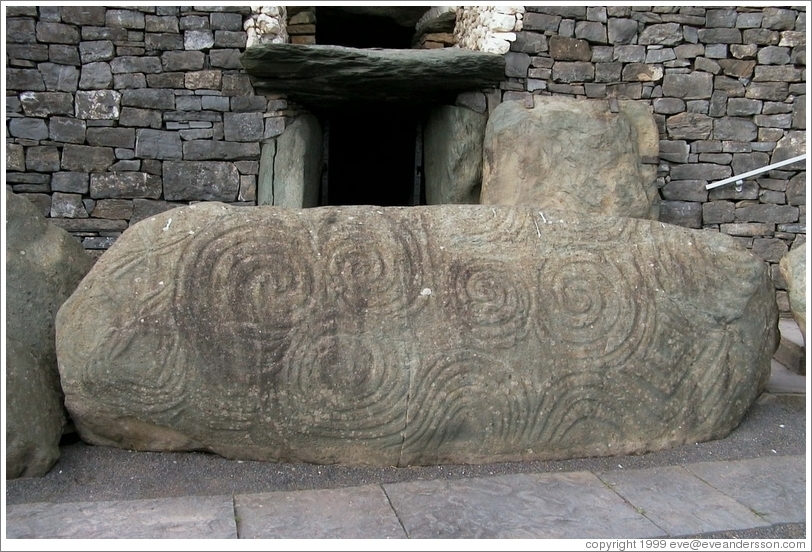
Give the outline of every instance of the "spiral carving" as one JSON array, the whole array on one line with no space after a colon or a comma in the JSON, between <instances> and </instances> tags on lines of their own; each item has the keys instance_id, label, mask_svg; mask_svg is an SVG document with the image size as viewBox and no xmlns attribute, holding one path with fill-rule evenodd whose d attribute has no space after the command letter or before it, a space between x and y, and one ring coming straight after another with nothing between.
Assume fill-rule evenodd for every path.
<instances>
[{"instance_id":1,"label":"spiral carving","mask_svg":"<svg viewBox=\"0 0 812 552\"><path fill-rule=\"evenodd\" d=\"M261 231L247 224L196 237L184 250L174 303L182 334L193 340L206 357L222 369L235 371L235 367L265 365L277 357L284 346L290 329L307 317L315 293L314 256L306 232L296 225L275 218L265 222ZM234 372L232 378L251 382L252 374ZM200 297L201 289L212 293ZM222 379L222 372L214 376Z\"/></svg>"},{"instance_id":2,"label":"spiral carving","mask_svg":"<svg viewBox=\"0 0 812 552\"><path fill-rule=\"evenodd\" d=\"M323 225L320 229L322 239L319 250L326 258L324 266L328 292L332 294L353 314L368 312L378 315L392 315L405 316L421 305L417 300L422 287L422 253L416 239L408 229L394 227L383 217L349 217Z\"/></svg>"},{"instance_id":3,"label":"spiral carving","mask_svg":"<svg viewBox=\"0 0 812 552\"><path fill-rule=\"evenodd\" d=\"M399 345L388 341L374 341L366 337L328 331L319 335L303 335L290 347L272 384L277 393L266 407L290 432L331 440L353 439L357 441L376 440L399 444L404 425L409 376L407 368L399 361L404 354Z\"/></svg>"},{"instance_id":4,"label":"spiral carving","mask_svg":"<svg viewBox=\"0 0 812 552\"><path fill-rule=\"evenodd\" d=\"M465 326L469 327L473 338L499 348L512 346L526 337L534 308L533 293L518 273L499 262L474 259L466 261L456 261L451 264L448 275L449 281L448 288L451 293L450 305L456 318Z\"/></svg>"},{"instance_id":5,"label":"spiral carving","mask_svg":"<svg viewBox=\"0 0 812 552\"><path fill-rule=\"evenodd\" d=\"M643 280L636 268L634 260L629 258L611 260L601 251L579 251L567 256L549 259L539 274L540 310L538 318L539 338L557 347L570 358L600 365L618 365L641 347L645 347L649 329L649 302Z\"/></svg>"},{"instance_id":6,"label":"spiral carving","mask_svg":"<svg viewBox=\"0 0 812 552\"><path fill-rule=\"evenodd\" d=\"M527 415L534 403L531 376L511 369L496 358L482 351L468 350L456 350L426 358L414 377L404 447L404 464L445 461L452 456L443 457L452 450L462 448L469 449L470 453L477 454L484 450L516 451L527 445L528 430L532 421Z\"/></svg>"}]
</instances>

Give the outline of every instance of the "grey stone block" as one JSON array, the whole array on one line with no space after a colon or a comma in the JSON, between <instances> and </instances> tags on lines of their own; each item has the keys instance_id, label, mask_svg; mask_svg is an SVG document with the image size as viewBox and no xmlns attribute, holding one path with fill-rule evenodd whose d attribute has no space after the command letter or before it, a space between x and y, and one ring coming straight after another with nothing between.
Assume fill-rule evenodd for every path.
<instances>
[{"instance_id":1,"label":"grey stone block","mask_svg":"<svg viewBox=\"0 0 812 552\"><path fill-rule=\"evenodd\" d=\"M607 28L603 23L592 21L578 21L575 26L575 37L579 39L584 39L591 43L606 44L607 42Z\"/></svg>"},{"instance_id":2,"label":"grey stone block","mask_svg":"<svg viewBox=\"0 0 812 552\"><path fill-rule=\"evenodd\" d=\"M210 28L214 30L218 30L241 31L243 28L243 18L240 14L234 13L210 13Z\"/></svg>"},{"instance_id":3,"label":"grey stone block","mask_svg":"<svg viewBox=\"0 0 812 552\"><path fill-rule=\"evenodd\" d=\"M777 46L768 46L759 50L757 56L758 63L772 65L782 65L790 63L790 48Z\"/></svg>"},{"instance_id":4,"label":"grey stone block","mask_svg":"<svg viewBox=\"0 0 812 552\"><path fill-rule=\"evenodd\" d=\"M660 49L647 49L645 62L648 63L664 63L664 62L676 59L676 54L673 48L662 48Z\"/></svg>"},{"instance_id":5,"label":"grey stone block","mask_svg":"<svg viewBox=\"0 0 812 552\"><path fill-rule=\"evenodd\" d=\"M184 49L189 50L199 50L208 49L214 46L214 38L213 33L209 30L186 30L184 33Z\"/></svg>"},{"instance_id":6,"label":"grey stone block","mask_svg":"<svg viewBox=\"0 0 812 552\"><path fill-rule=\"evenodd\" d=\"M755 28L760 28L762 23L763 13L757 12L744 12L742 13L738 13L735 27L740 29Z\"/></svg>"},{"instance_id":7,"label":"grey stone block","mask_svg":"<svg viewBox=\"0 0 812 552\"><path fill-rule=\"evenodd\" d=\"M731 165L733 170L733 174L741 174L770 164L770 157L768 153L760 152L754 152L750 153L734 153Z\"/></svg>"},{"instance_id":8,"label":"grey stone block","mask_svg":"<svg viewBox=\"0 0 812 552\"><path fill-rule=\"evenodd\" d=\"M222 96L202 96L201 108L205 110L210 110L226 112L230 110L230 102L228 97ZM176 103L179 101L176 98Z\"/></svg>"},{"instance_id":9,"label":"grey stone block","mask_svg":"<svg viewBox=\"0 0 812 552\"><path fill-rule=\"evenodd\" d=\"M88 215L82 201L82 196L78 194L54 192L52 196L50 215L51 218L87 218Z\"/></svg>"},{"instance_id":10,"label":"grey stone block","mask_svg":"<svg viewBox=\"0 0 812 552\"><path fill-rule=\"evenodd\" d=\"M459 538L478 539L501 538L563 539L570 538L606 538L622 536L651 537L664 536L664 532L631 507L590 472L573 472L564 474L521 474L473 479L421 481L386 484L384 489L409 538ZM571 519L590 520L590 524L572 523ZM500 505L509 503L513 506L507 510ZM562 506L568 514L562 516Z\"/></svg>"},{"instance_id":11,"label":"grey stone block","mask_svg":"<svg viewBox=\"0 0 812 552\"><path fill-rule=\"evenodd\" d=\"M702 221L704 225L711 224L727 223L735 221L735 206L731 201L713 201L702 204Z\"/></svg>"},{"instance_id":12,"label":"grey stone block","mask_svg":"<svg viewBox=\"0 0 812 552\"><path fill-rule=\"evenodd\" d=\"M758 114L762 111L763 102L758 100L743 98L730 98L727 103L727 115L732 116L746 116Z\"/></svg>"},{"instance_id":13,"label":"grey stone block","mask_svg":"<svg viewBox=\"0 0 812 552\"><path fill-rule=\"evenodd\" d=\"M607 23L608 33L608 42L615 45L635 44L638 30L638 23L631 19L610 18Z\"/></svg>"},{"instance_id":14,"label":"grey stone block","mask_svg":"<svg viewBox=\"0 0 812 552\"><path fill-rule=\"evenodd\" d=\"M108 147L96 147L68 144L63 148L62 161L62 168L67 171L80 172L105 171L115 161L113 149Z\"/></svg>"},{"instance_id":15,"label":"grey stone block","mask_svg":"<svg viewBox=\"0 0 812 552\"><path fill-rule=\"evenodd\" d=\"M128 29L145 29L145 15L137 10L114 9L107 9L105 23L109 27L120 27Z\"/></svg>"},{"instance_id":16,"label":"grey stone block","mask_svg":"<svg viewBox=\"0 0 812 552\"><path fill-rule=\"evenodd\" d=\"M59 91L72 92L77 90L79 78L79 71L75 66L50 63L39 63L38 69L42 76L47 91Z\"/></svg>"},{"instance_id":17,"label":"grey stone block","mask_svg":"<svg viewBox=\"0 0 812 552\"><path fill-rule=\"evenodd\" d=\"M259 158L260 148L258 143L202 140L194 140L183 143L183 159L192 161L213 159L216 160L255 160Z\"/></svg>"},{"instance_id":18,"label":"grey stone block","mask_svg":"<svg viewBox=\"0 0 812 552\"><path fill-rule=\"evenodd\" d=\"M127 199L102 199L97 201L90 215L97 218L123 220L130 220L133 213L133 200Z\"/></svg>"},{"instance_id":19,"label":"grey stone block","mask_svg":"<svg viewBox=\"0 0 812 552\"><path fill-rule=\"evenodd\" d=\"M686 99L703 99L710 98L713 91L713 79L712 75L706 73L676 74L666 74L663 78L663 95Z\"/></svg>"},{"instance_id":20,"label":"grey stone block","mask_svg":"<svg viewBox=\"0 0 812 552\"><path fill-rule=\"evenodd\" d=\"M383 489L378 484L354 488L299 491L291 493L278 492L235 496L235 514L240 520L240 538L275 538L352 538L356 539L371 538L385 539L394 538L405 538L406 534L390 504Z\"/></svg>"},{"instance_id":21,"label":"grey stone block","mask_svg":"<svg viewBox=\"0 0 812 552\"><path fill-rule=\"evenodd\" d=\"M229 69L241 69L242 67L240 60L240 51L237 49L213 49L209 51L210 67Z\"/></svg>"},{"instance_id":22,"label":"grey stone block","mask_svg":"<svg viewBox=\"0 0 812 552\"><path fill-rule=\"evenodd\" d=\"M776 101L781 101L785 100L788 94L788 85L784 82L751 82L746 86L745 97L755 99L769 100Z\"/></svg>"},{"instance_id":23,"label":"grey stone block","mask_svg":"<svg viewBox=\"0 0 812 552\"><path fill-rule=\"evenodd\" d=\"M792 113L781 113L783 114L771 115L756 115L753 119L756 125L760 127L787 129L791 128L792 124Z\"/></svg>"},{"instance_id":24,"label":"grey stone block","mask_svg":"<svg viewBox=\"0 0 812 552\"><path fill-rule=\"evenodd\" d=\"M128 36L127 30L123 28L108 27L82 26L82 40L92 41L105 40L110 40L115 44L119 44L127 42Z\"/></svg>"},{"instance_id":25,"label":"grey stone block","mask_svg":"<svg viewBox=\"0 0 812 552\"><path fill-rule=\"evenodd\" d=\"M10 60L48 61L49 59L48 46L43 44L20 44L6 43L6 50L9 61ZM12 66L15 63L11 62Z\"/></svg>"},{"instance_id":26,"label":"grey stone block","mask_svg":"<svg viewBox=\"0 0 812 552\"><path fill-rule=\"evenodd\" d=\"M211 201L235 201L240 188L240 175L233 163L214 161L193 162L187 161L165 161L163 169L164 197L171 201L175 200L190 201L194 200Z\"/></svg>"},{"instance_id":27,"label":"grey stone block","mask_svg":"<svg viewBox=\"0 0 812 552\"><path fill-rule=\"evenodd\" d=\"M31 44L36 42L36 25L33 19L10 17L6 21L6 39L8 43Z\"/></svg>"},{"instance_id":28,"label":"grey stone block","mask_svg":"<svg viewBox=\"0 0 812 552\"><path fill-rule=\"evenodd\" d=\"M682 42L683 38L683 33L682 26L676 23L665 23L661 24L648 25L638 37L638 44L645 45L653 45L674 46Z\"/></svg>"},{"instance_id":29,"label":"grey stone block","mask_svg":"<svg viewBox=\"0 0 812 552\"><path fill-rule=\"evenodd\" d=\"M752 249L752 253L766 262L778 263L781 259L788 251L788 246L784 240L776 238L755 238L753 244Z\"/></svg>"},{"instance_id":30,"label":"grey stone block","mask_svg":"<svg viewBox=\"0 0 812 552\"><path fill-rule=\"evenodd\" d=\"M547 31L557 33L562 17L557 15L541 14L528 11L523 17L523 29L529 31L538 31L543 32Z\"/></svg>"},{"instance_id":31,"label":"grey stone block","mask_svg":"<svg viewBox=\"0 0 812 552\"><path fill-rule=\"evenodd\" d=\"M179 28L181 31L190 30L202 30L210 28L209 18L204 16L196 15L187 15L179 18Z\"/></svg>"},{"instance_id":32,"label":"grey stone block","mask_svg":"<svg viewBox=\"0 0 812 552\"><path fill-rule=\"evenodd\" d=\"M679 466L667 466L637 470L621 470L598 473L599 477L633 507L644 510L647 518L673 536L693 535L715 530L719 528L740 529L765 526L770 524L747 508Z\"/></svg>"},{"instance_id":33,"label":"grey stone block","mask_svg":"<svg viewBox=\"0 0 812 552\"><path fill-rule=\"evenodd\" d=\"M735 27L739 16L738 12L734 9L708 9L706 13L706 18L705 22L707 27L719 27L730 28Z\"/></svg>"},{"instance_id":34,"label":"grey stone block","mask_svg":"<svg viewBox=\"0 0 812 552\"><path fill-rule=\"evenodd\" d=\"M117 148L133 148L135 144L135 130L131 128L119 127L111 128L88 128L86 134L87 143L92 146L105 146Z\"/></svg>"},{"instance_id":35,"label":"grey stone block","mask_svg":"<svg viewBox=\"0 0 812 552\"><path fill-rule=\"evenodd\" d=\"M52 175L51 182L51 190L55 192L64 192L82 194L88 193L89 187L89 174L86 172L56 172Z\"/></svg>"},{"instance_id":36,"label":"grey stone block","mask_svg":"<svg viewBox=\"0 0 812 552\"><path fill-rule=\"evenodd\" d=\"M206 99L211 97L206 96L202 98L198 96L178 96L175 100L177 110L182 111L200 111L202 108L202 99Z\"/></svg>"},{"instance_id":37,"label":"grey stone block","mask_svg":"<svg viewBox=\"0 0 812 552\"><path fill-rule=\"evenodd\" d=\"M106 62L91 62L82 66L81 79L79 82L79 88L86 90L109 89L113 84L113 76L110 65Z\"/></svg>"},{"instance_id":38,"label":"grey stone block","mask_svg":"<svg viewBox=\"0 0 812 552\"><path fill-rule=\"evenodd\" d=\"M595 82L616 82L621 79L622 63L595 63L595 76L594 78Z\"/></svg>"},{"instance_id":39,"label":"grey stone block","mask_svg":"<svg viewBox=\"0 0 812 552\"><path fill-rule=\"evenodd\" d=\"M216 30L214 33L214 46L218 48L245 48L247 40L247 32L242 31Z\"/></svg>"},{"instance_id":40,"label":"grey stone block","mask_svg":"<svg viewBox=\"0 0 812 552\"><path fill-rule=\"evenodd\" d=\"M54 63L73 65L77 66L80 65L80 59L77 47L71 45L51 44L48 46L49 60Z\"/></svg>"},{"instance_id":41,"label":"grey stone block","mask_svg":"<svg viewBox=\"0 0 812 552\"><path fill-rule=\"evenodd\" d=\"M673 180L661 188L661 192L664 199L691 202L706 202L708 197L708 193L705 187L707 180Z\"/></svg>"},{"instance_id":42,"label":"grey stone block","mask_svg":"<svg viewBox=\"0 0 812 552\"><path fill-rule=\"evenodd\" d=\"M135 154L137 157L153 159L181 159L183 155L180 136L177 132L148 129L139 129L137 132L137 137L135 145Z\"/></svg>"},{"instance_id":43,"label":"grey stone block","mask_svg":"<svg viewBox=\"0 0 812 552\"><path fill-rule=\"evenodd\" d=\"M549 46L550 56L557 61L582 61L586 62L591 60L591 50L587 41L579 39L555 35L550 37L548 42Z\"/></svg>"},{"instance_id":44,"label":"grey stone block","mask_svg":"<svg viewBox=\"0 0 812 552\"><path fill-rule=\"evenodd\" d=\"M739 29L731 28L702 28L698 30L698 35L700 42L707 44L738 44L742 43L742 33Z\"/></svg>"},{"instance_id":45,"label":"grey stone block","mask_svg":"<svg viewBox=\"0 0 812 552\"><path fill-rule=\"evenodd\" d=\"M6 86L8 90L27 91L44 91L46 90L44 81L40 72L35 69L23 69L6 67Z\"/></svg>"},{"instance_id":46,"label":"grey stone block","mask_svg":"<svg viewBox=\"0 0 812 552\"><path fill-rule=\"evenodd\" d=\"M644 46L632 45L622 45L614 47L614 57L617 62L628 63L641 63L645 62L646 53L646 49Z\"/></svg>"},{"instance_id":47,"label":"grey stone block","mask_svg":"<svg viewBox=\"0 0 812 552\"><path fill-rule=\"evenodd\" d=\"M147 82L144 74L140 73L127 73L123 74L118 74L113 76L113 85L114 89L118 90L136 88L143 88L147 87Z\"/></svg>"},{"instance_id":48,"label":"grey stone block","mask_svg":"<svg viewBox=\"0 0 812 552\"><path fill-rule=\"evenodd\" d=\"M545 35L535 32L521 31L516 33L516 40L510 44L510 51L515 52L519 52L527 54L535 54L548 51L547 37Z\"/></svg>"},{"instance_id":49,"label":"grey stone block","mask_svg":"<svg viewBox=\"0 0 812 552\"><path fill-rule=\"evenodd\" d=\"M594 80L594 75L595 69L592 63L586 62L579 62L555 62L552 71L553 79L557 82L571 83L574 82L590 82Z\"/></svg>"},{"instance_id":50,"label":"grey stone block","mask_svg":"<svg viewBox=\"0 0 812 552\"><path fill-rule=\"evenodd\" d=\"M59 150L53 146L33 146L26 149L26 170L40 172L54 172L60 170L60 157Z\"/></svg>"},{"instance_id":51,"label":"grey stone block","mask_svg":"<svg viewBox=\"0 0 812 552\"><path fill-rule=\"evenodd\" d=\"M239 96L230 98L230 107L233 112L264 112L268 103L264 96Z\"/></svg>"},{"instance_id":52,"label":"grey stone block","mask_svg":"<svg viewBox=\"0 0 812 552\"><path fill-rule=\"evenodd\" d=\"M79 32L75 26L60 23L39 21L36 26L36 38L38 42L45 43L72 44L78 44L80 40Z\"/></svg>"},{"instance_id":53,"label":"grey stone block","mask_svg":"<svg viewBox=\"0 0 812 552\"><path fill-rule=\"evenodd\" d=\"M25 171L25 160L23 145L6 143L6 171L18 171L22 172Z\"/></svg>"},{"instance_id":54,"label":"grey stone block","mask_svg":"<svg viewBox=\"0 0 812 552\"><path fill-rule=\"evenodd\" d=\"M161 59L155 56L119 56L110 61L110 67L113 73L158 73L162 71L162 66Z\"/></svg>"},{"instance_id":55,"label":"grey stone block","mask_svg":"<svg viewBox=\"0 0 812 552\"><path fill-rule=\"evenodd\" d=\"M718 165L710 163L690 163L680 165L672 166L671 171L671 176L673 180L703 180L710 182L721 180L732 175L731 167L724 165Z\"/></svg>"},{"instance_id":56,"label":"grey stone block","mask_svg":"<svg viewBox=\"0 0 812 552\"><path fill-rule=\"evenodd\" d=\"M797 13L795 10L771 7L768 7L763 10L762 28L774 30L792 30L795 28L795 24Z\"/></svg>"},{"instance_id":57,"label":"grey stone block","mask_svg":"<svg viewBox=\"0 0 812 552\"><path fill-rule=\"evenodd\" d=\"M237 539L236 523L234 519L232 497L194 497L56 504L50 503L40 503L10 506L6 515L15 527L8 538L44 538L159 539L163 538L200 539Z\"/></svg>"},{"instance_id":58,"label":"grey stone block","mask_svg":"<svg viewBox=\"0 0 812 552\"><path fill-rule=\"evenodd\" d=\"M184 84L185 88L195 90L199 89L218 90L221 88L222 78L222 71L218 70L203 70L201 71L197 71L187 72L184 77Z\"/></svg>"},{"instance_id":59,"label":"grey stone block","mask_svg":"<svg viewBox=\"0 0 812 552\"><path fill-rule=\"evenodd\" d=\"M156 110L142 109L130 107L122 107L118 123L122 126L147 127L158 129L162 128L162 115L160 111Z\"/></svg>"},{"instance_id":60,"label":"grey stone block","mask_svg":"<svg viewBox=\"0 0 812 552\"><path fill-rule=\"evenodd\" d=\"M179 33L179 19L175 16L163 16L145 15L145 31L148 33Z\"/></svg>"},{"instance_id":61,"label":"grey stone block","mask_svg":"<svg viewBox=\"0 0 812 552\"><path fill-rule=\"evenodd\" d=\"M714 119L713 139L721 140L754 141L757 137L757 126L749 119L745 118L727 117Z\"/></svg>"},{"instance_id":62,"label":"grey stone block","mask_svg":"<svg viewBox=\"0 0 812 552\"><path fill-rule=\"evenodd\" d=\"M190 71L199 70L203 68L206 55L199 51L171 51L165 52L161 55L161 63L165 71Z\"/></svg>"},{"instance_id":63,"label":"grey stone block","mask_svg":"<svg viewBox=\"0 0 812 552\"><path fill-rule=\"evenodd\" d=\"M674 115L666 119L666 128L670 139L675 140L705 140L709 138L713 130L713 119L706 115L702 114L685 112Z\"/></svg>"},{"instance_id":64,"label":"grey stone block","mask_svg":"<svg viewBox=\"0 0 812 552\"><path fill-rule=\"evenodd\" d=\"M527 71L530 65L530 57L527 53L513 52L509 52L504 55L506 61L505 74L508 77L512 77L527 78Z\"/></svg>"},{"instance_id":65,"label":"grey stone block","mask_svg":"<svg viewBox=\"0 0 812 552\"><path fill-rule=\"evenodd\" d=\"M147 51L157 51L178 50L183 48L183 36L177 33L145 33L144 46Z\"/></svg>"},{"instance_id":66,"label":"grey stone block","mask_svg":"<svg viewBox=\"0 0 812 552\"><path fill-rule=\"evenodd\" d=\"M682 140L659 140L659 155L660 159L677 163L688 163L689 147L686 141Z\"/></svg>"},{"instance_id":67,"label":"grey stone block","mask_svg":"<svg viewBox=\"0 0 812 552\"><path fill-rule=\"evenodd\" d=\"M135 89L131 90L123 90L121 102L123 106L162 110L170 110L175 108L175 97L172 90L162 89Z\"/></svg>"},{"instance_id":68,"label":"grey stone block","mask_svg":"<svg viewBox=\"0 0 812 552\"><path fill-rule=\"evenodd\" d=\"M32 140L44 140L48 139L49 135L48 127L43 119L26 117L24 118L11 118L8 125L8 132L12 137L21 138Z\"/></svg>"},{"instance_id":69,"label":"grey stone block","mask_svg":"<svg viewBox=\"0 0 812 552\"><path fill-rule=\"evenodd\" d=\"M228 96L247 96L255 94L250 78L247 74L231 73L224 73L222 76L222 94Z\"/></svg>"},{"instance_id":70,"label":"grey stone block","mask_svg":"<svg viewBox=\"0 0 812 552\"><path fill-rule=\"evenodd\" d=\"M116 198L151 198L156 199L160 197L162 192L161 180L159 177L142 172L131 172L116 172L96 173L90 174L90 194L93 199Z\"/></svg>"},{"instance_id":71,"label":"grey stone block","mask_svg":"<svg viewBox=\"0 0 812 552\"><path fill-rule=\"evenodd\" d=\"M63 22L77 25L100 26L104 26L106 22L105 13L106 15L106 8L102 6L79 6L67 5L61 7L61 18Z\"/></svg>"},{"instance_id":72,"label":"grey stone block","mask_svg":"<svg viewBox=\"0 0 812 552\"><path fill-rule=\"evenodd\" d=\"M798 207L787 205L780 205L759 204L755 205L747 205L736 208L736 221L749 222L776 223L789 223L798 221L799 212Z\"/></svg>"},{"instance_id":73,"label":"grey stone block","mask_svg":"<svg viewBox=\"0 0 812 552\"><path fill-rule=\"evenodd\" d=\"M180 89L184 88L184 72L168 72L166 73L154 74L146 75L147 83L150 88L171 88ZM178 98L183 96L177 96Z\"/></svg>"},{"instance_id":74,"label":"grey stone block","mask_svg":"<svg viewBox=\"0 0 812 552\"><path fill-rule=\"evenodd\" d=\"M114 46L111 40L102 40L98 41L84 41L79 44L79 50L82 63L86 63L111 60L115 54Z\"/></svg>"},{"instance_id":75,"label":"grey stone block","mask_svg":"<svg viewBox=\"0 0 812 552\"><path fill-rule=\"evenodd\" d=\"M71 93L59 92L23 92L19 95L24 113L28 116L39 117L47 117L53 115L73 115L73 96Z\"/></svg>"},{"instance_id":76,"label":"grey stone block","mask_svg":"<svg viewBox=\"0 0 812 552\"><path fill-rule=\"evenodd\" d=\"M76 94L76 116L80 118L95 120L113 120L119 117L122 98L122 94L113 90L93 90L91 91L78 91Z\"/></svg>"},{"instance_id":77,"label":"grey stone block","mask_svg":"<svg viewBox=\"0 0 812 552\"><path fill-rule=\"evenodd\" d=\"M112 172L131 171L141 171L141 160L133 159L128 159L126 160L121 160L112 165L108 170Z\"/></svg>"}]
</instances>

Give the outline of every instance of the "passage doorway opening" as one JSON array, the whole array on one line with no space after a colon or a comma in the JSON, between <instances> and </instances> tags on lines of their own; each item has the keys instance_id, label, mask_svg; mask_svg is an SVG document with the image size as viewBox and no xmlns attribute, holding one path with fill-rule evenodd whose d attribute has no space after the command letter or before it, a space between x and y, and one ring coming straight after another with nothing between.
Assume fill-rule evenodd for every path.
<instances>
[{"instance_id":1,"label":"passage doorway opening","mask_svg":"<svg viewBox=\"0 0 812 552\"><path fill-rule=\"evenodd\" d=\"M352 109L335 110L323 113L321 117L324 130L324 171L322 179L321 205L358 205L405 206L425 204L422 173L422 141L421 114L419 108L406 106L386 107L365 105Z\"/></svg>"}]
</instances>

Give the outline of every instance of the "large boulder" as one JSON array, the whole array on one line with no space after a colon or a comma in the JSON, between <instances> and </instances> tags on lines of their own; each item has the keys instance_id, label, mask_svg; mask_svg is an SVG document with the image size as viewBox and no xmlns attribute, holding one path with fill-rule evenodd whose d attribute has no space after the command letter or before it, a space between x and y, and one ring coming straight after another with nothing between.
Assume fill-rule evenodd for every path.
<instances>
[{"instance_id":1,"label":"large boulder","mask_svg":"<svg viewBox=\"0 0 812 552\"><path fill-rule=\"evenodd\" d=\"M332 207L298 210L270 207L236 207L209 202L162 213L129 228L104 255L57 315L57 347L66 403L81 436L90 443L153 451L206 450L231 458L393 466L564 458L641 452L726 436L765 386L777 340L777 305L764 264L727 235L686 229L657 222L532 209L466 205L401 208Z\"/></svg>"},{"instance_id":2,"label":"large boulder","mask_svg":"<svg viewBox=\"0 0 812 552\"><path fill-rule=\"evenodd\" d=\"M659 134L649 106L633 101L619 102L616 111L607 100L584 100L553 96L536 96L534 109L526 109L521 102L503 102L490 115L485 132L483 177L481 203L499 205L526 205L549 209L563 209L584 213L657 219L659 214L656 174L659 145Z\"/></svg>"},{"instance_id":3,"label":"large boulder","mask_svg":"<svg viewBox=\"0 0 812 552\"><path fill-rule=\"evenodd\" d=\"M806 322L806 302L805 298L806 278L806 256L804 247L795 247L783 256L779 263L779 269L787 284L788 293L789 297L790 309L795 320L799 327L805 342Z\"/></svg>"},{"instance_id":4,"label":"large boulder","mask_svg":"<svg viewBox=\"0 0 812 552\"><path fill-rule=\"evenodd\" d=\"M41 476L46 474L59 457L59 443L66 423L56 359L54 326L57 311L92 266L93 261L78 241L63 230L47 222L38 209L28 199L6 192L6 471L7 479L23 476Z\"/></svg>"}]
</instances>

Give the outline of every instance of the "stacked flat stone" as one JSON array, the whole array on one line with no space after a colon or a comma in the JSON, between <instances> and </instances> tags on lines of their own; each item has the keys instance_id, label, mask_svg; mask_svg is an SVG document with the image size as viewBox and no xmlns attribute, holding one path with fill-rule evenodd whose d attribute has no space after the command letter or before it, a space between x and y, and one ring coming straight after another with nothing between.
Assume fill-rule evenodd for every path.
<instances>
[{"instance_id":1,"label":"stacked flat stone","mask_svg":"<svg viewBox=\"0 0 812 552\"><path fill-rule=\"evenodd\" d=\"M521 30L524 8L520 6L485 6L457 7L457 20L454 32L454 36L459 47L491 53L504 54L509 51L511 42L517 38L515 32Z\"/></svg>"},{"instance_id":2,"label":"stacked flat stone","mask_svg":"<svg viewBox=\"0 0 812 552\"><path fill-rule=\"evenodd\" d=\"M278 98L255 96L249 79L238 60L248 41L242 20L252 12L248 7L184 7L18 6L7 11L7 181L11 190L35 202L50 220L79 238L87 250L103 251L131 224L172 207L194 201L215 200L239 204L256 204L256 180L261 141L284 131L287 104Z\"/></svg>"}]
</instances>

